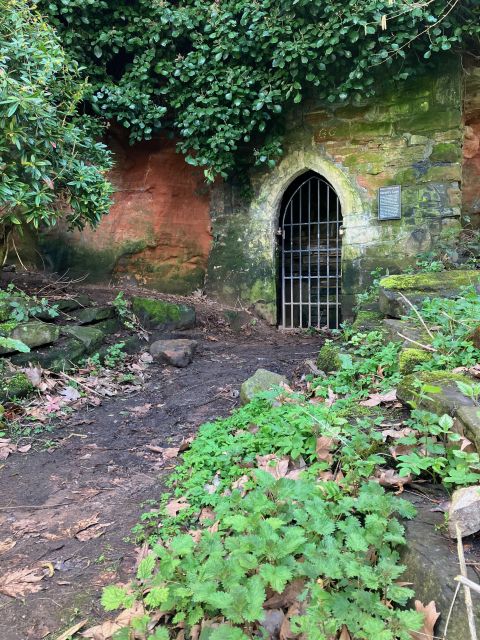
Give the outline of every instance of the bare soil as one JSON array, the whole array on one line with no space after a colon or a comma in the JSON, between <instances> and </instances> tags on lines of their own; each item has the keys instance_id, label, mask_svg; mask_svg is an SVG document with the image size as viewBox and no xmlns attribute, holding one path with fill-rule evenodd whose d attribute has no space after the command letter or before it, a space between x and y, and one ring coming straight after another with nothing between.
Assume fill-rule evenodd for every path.
<instances>
[{"instance_id":1,"label":"bare soil","mask_svg":"<svg viewBox=\"0 0 480 640\"><path fill-rule=\"evenodd\" d=\"M199 350L192 365L182 370L151 364L151 376L141 391L127 397L117 396L95 407L78 411L56 428L51 436L55 444L47 450L32 450L25 454L13 454L0 465L0 544L9 539L16 544L0 556L0 574L39 567L47 574L41 582L42 590L17 599L0 595L0 640L36 640L56 638L59 631L84 618L89 618L89 625L104 617L99 600L103 585L128 580L132 575L138 551L131 536L131 529L162 493L166 476L173 467L174 461L162 462L162 457L146 447L150 445L173 447L197 430L202 423L228 414L238 403L237 391L243 381L261 367L291 376L305 370L305 359L314 359L321 343L318 337L281 333L260 323L238 334L228 332L218 318L218 309L204 301L199 329L181 333L199 340ZM75 537L88 523L97 521L104 533L98 537L83 541ZM128 409L152 405L148 411L136 413ZM99 289L97 298L101 300L110 297Z\"/></svg>"}]
</instances>

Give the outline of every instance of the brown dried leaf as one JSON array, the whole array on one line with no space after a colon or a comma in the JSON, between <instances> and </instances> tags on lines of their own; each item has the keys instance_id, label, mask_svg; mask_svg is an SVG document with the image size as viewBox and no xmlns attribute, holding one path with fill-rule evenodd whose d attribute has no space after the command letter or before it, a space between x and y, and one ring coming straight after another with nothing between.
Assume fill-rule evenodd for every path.
<instances>
[{"instance_id":1,"label":"brown dried leaf","mask_svg":"<svg viewBox=\"0 0 480 640\"><path fill-rule=\"evenodd\" d=\"M151 403L147 403L145 404L132 407L128 407L128 410L132 413L139 416L143 416L147 414L150 410L152 408L152 404Z\"/></svg>"},{"instance_id":2,"label":"brown dried leaf","mask_svg":"<svg viewBox=\"0 0 480 640\"><path fill-rule=\"evenodd\" d=\"M0 438L0 460L4 460L12 453L16 452L17 448L15 444L11 443L11 439Z\"/></svg>"},{"instance_id":3,"label":"brown dried leaf","mask_svg":"<svg viewBox=\"0 0 480 640\"><path fill-rule=\"evenodd\" d=\"M316 454L319 461L324 461L330 464L332 463L333 457L330 450L332 449L334 442L334 438L327 436L320 436L316 442Z\"/></svg>"},{"instance_id":4,"label":"brown dried leaf","mask_svg":"<svg viewBox=\"0 0 480 640\"><path fill-rule=\"evenodd\" d=\"M88 621L88 619L84 619L84 620L72 626L59 636L56 640L70 640L70 638L84 626Z\"/></svg>"},{"instance_id":5,"label":"brown dried leaf","mask_svg":"<svg viewBox=\"0 0 480 640\"><path fill-rule=\"evenodd\" d=\"M250 479L251 478L247 475L242 475L242 476L232 483L232 490L239 489L242 495L242 496L246 494L245 486Z\"/></svg>"},{"instance_id":6,"label":"brown dried leaf","mask_svg":"<svg viewBox=\"0 0 480 640\"><path fill-rule=\"evenodd\" d=\"M289 459L285 458L279 459L276 455L272 454L266 454L268 455L261 456L257 455L256 458L258 464L258 468L272 475L275 479L279 479L283 477L287 474L289 463Z\"/></svg>"},{"instance_id":7,"label":"brown dried leaf","mask_svg":"<svg viewBox=\"0 0 480 640\"><path fill-rule=\"evenodd\" d=\"M264 602L264 608L267 609L288 608L295 602L302 591L303 591L305 584L304 580L299 578L289 583L281 594L275 593Z\"/></svg>"},{"instance_id":8,"label":"brown dried leaf","mask_svg":"<svg viewBox=\"0 0 480 640\"><path fill-rule=\"evenodd\" d=\"M32 446L31 444L26 444L28 445L24 445L17 448L17 451L21 453L25 453L29 451L30 450Z\"/></svg>"},{"instance_id":9,"label":"brown dried leaf","mask_svg":"<svg viewBox=\"0 0 480 640\"><path fill-rule=\"evenodd\" d=\"M383 437L384 441L389 437L393 439L399 439L408 436L413 433L413 429L409 428L410 427L406 427L401 429L393 429L391 428L383 430L381 433Z\"/></svg>"},{"instance_id":10,"label":"brown dried leaf","mask_svg":"<svg viewBox=\"0 0 480 640\"><path fill-rule=\"evenodd\" d=\"M178 447L176 448L164 448L162 452L163 457L165 460L174 459L178 456L179 452L179 448Z\"/></svg>"},{"instance_id":11,"label":"brown dried leaf","mask_svg":"<svg viewBox=\"0 0 480 640\"><path fill-rule=\"evenodd\" d=\"M359 404L363 406L369 407L373 407L385 403L393 402L397 400L396 389L394 389L384 393L378 393L370 394L368 399L360 402Z\"/></svg>"},{"instance_id":12,"label":"brown dried leaf","mask_svg":"<svg viewBox=\"0 0 480 640\"><path fill-rule=\"evenodd\" d=\"M336 400L338 399L338 395L334 393L330 386L329 388L328 386L328 395L325 401L325 405L329 407L333 405Z\"/></svg>"},{"instance_id":13,"label":"brown dried leaf","mask_svg":"<svg viewBox=\"0 0 480 640\"><path fill-rule=\"evenodd\" d=\"M16 545L16 540L15 542L12 538L8 538L3 541L0 541L0 554L1 554L5 553L11 549Z\"/></svg>"},{"instance_id":14,"label":"brown dried leaf","mask_svg":"<svg viewBox=\"0 0 480 640\"><path fill-rule=\"evenodd\" d=\"M112 638L113 634L120 630L121 626L114 622L110 621L107 621L103 623L90 628L85 631L86 632L81 633L82 637L88 638L92 640L109 640Z\"/></svg>"},{"instance_id":15,"label":"brown dried leaf","mask_svg":"<svg viewBox=\"0 0 480 640\"><path fill-rule=\"evenodd\" d=\"M286 614L280 629L279 636L279 640L289 640L300 637L300 634L296 634L292 632L290 623L290 619L295 616L299 615L301 612L301 604L298 602L294 602L289 608Z\"/></svg>"},{"instance_id":16,"label":"brown dried leaf","mask_svg":"<svg viewBox=\"0 0 480 640\"><path fill-rule=\"evenodd\" d=\"M42 587L39 583L45 577L39 568L30 569L26 568L7 573L0 577L0 592L8 596L15 598L20 598L25 596L26 594L36 592L42 589Z\"/></svg>"},{"instance_id":17,"label":"brown dried leaf","mask_svg":"<svg viewBox=\"0 0 480 640\"><path fill-rule=\"evenodd\" d=\"M193 441L195 436L191 435L190 437L184 438L180 444L179 449L179 453L181 453L187 450L190 446Z\"/></svg>"},{"instance_id":18,"label":"brown dried leaf","mask_svg":"<svg viewBox=\"0 0 480 640\"><path fill-rule=\"evenodd\" d=\"M166 511L170 516L175 517L180 511L189 507L191 505L183 498L178 499L170 501L166 506Z\"/></svg>"},{"instance_id":19,"label":"brown dried leaf","mask_svg":"<svg viewBox=\"0 0 480 640\"><path fill-rule=\"evenodd\" d=\"M415 602L415 608L417 612L423 613L424 619L423 627L418 631L412 631L411 636L413 640L434 640L434 627L436 622L440 615L440 612L437 612L435 602L431 601L428 605L424 605L421 601L417 600Z\"/></svg>"},{"instance_id":20,"label":"brown dried leaf","mask_svg":"<svg viewBox=\"0 0 480 640\"><path fill-rule=\"evenodd\" d=\"M343 625L342 628L339 638L339 640L351 640L351 636L346 625Z\"/></svg>"},{"instance_id":21,"label":"brown dried leaf","mask_svg":"<svg viewBox=\"0 0 480 640\"><path fill-rule=\"evenodd\" d=\"M386 470L379 470L376 474L376 478L380 485L390 488L395 488L395 487L399 489L398 493L402 493L405 484L409 484L412 480L412 476L410 474L407 476L401 476L393 469L388 469Z\"/></svg>"}]
</instances>

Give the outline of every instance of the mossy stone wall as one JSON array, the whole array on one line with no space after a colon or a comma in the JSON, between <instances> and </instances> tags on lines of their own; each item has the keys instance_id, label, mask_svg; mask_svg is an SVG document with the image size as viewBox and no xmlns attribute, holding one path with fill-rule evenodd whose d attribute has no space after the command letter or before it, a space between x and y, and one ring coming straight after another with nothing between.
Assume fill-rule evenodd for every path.
<instances>
[{"instance_id":1,"label":"mossy stone wall","mask_svg":"<svg viewBox=\"0 0 480 640\"><path fill-rule=\"evenodd\" d=\"M463 126L461 93L462 77L459 60L446 56L431 74L405 84L396 90L390 90L363 104L337 104L328 106L311 102L290 114L284 157L275 169L252 173L253 194L247 199L238 187L227 184L217 184L211 206L213 241L208 267L207 290L221 299L252 305L271 322L277 321L277 231L282 196L289 184L306 170L313 170L327 178L336 190L342 206L344 231L342 256L344 312L348 316L356 293L370 283L372 271L379 267L394 273L415 262L419 253L431 250L442 239L460 231ZM402 185L402 216L401 220L379 221L377 200L379 186Z\"/></svg>"}]
</instances>

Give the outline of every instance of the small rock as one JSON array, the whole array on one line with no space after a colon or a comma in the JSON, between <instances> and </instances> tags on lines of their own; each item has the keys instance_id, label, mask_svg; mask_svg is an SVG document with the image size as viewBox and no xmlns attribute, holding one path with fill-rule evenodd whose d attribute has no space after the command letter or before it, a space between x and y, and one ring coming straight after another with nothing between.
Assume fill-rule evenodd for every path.
<instances>
[{"instance_id":1,"label":"small rock","mask_svg":"<svg viewBox=\"0 0 480 640\"><path fill-rule=\"evenodd\" d=\"M456 524L458 524L463 538L473 534L480 530L480 484L459 489L453 493L449 510L448 527L450 537L456 538Z\"/></svg>"},{"instance_id":2,"label":"small rock","mask_svg":"<svg viewBox=\"0 0 480 640\"><path fill-rule=\"evenodd\" d=\"M280 609L268 609L270 610L265 610L264 617L260 622L260 628L268 634L267 637L273 640L278 640L280 631L283 622L285 618L284 612Z\"/></svg>"},{"instance_id":3,"label":"small rock","mask_svg":"<svg viewBox=\"0 0 480 640\"><path fill-rule=\"evenodd\" d=\"M192 360L198 344L195 340L181 339L174 339L172 340L159 340L154 342L150 347L150 353L154 359L162 363L169 364L173 366L182 368L188 366Z\"/></svg>"},{"instance_id":4,"label":"small rock","mask_svg":"<svg viewBox=\"0 0 480 640\"><path fill-rule=\"evenodd\" d=\"M285 376L261 368L256 371L254 375L247 379L241 386L240 393L240 397L242 404L248 404L257 393L268 390L283 383L287 384L288 382Z\"/></svg>"}]
</instances>

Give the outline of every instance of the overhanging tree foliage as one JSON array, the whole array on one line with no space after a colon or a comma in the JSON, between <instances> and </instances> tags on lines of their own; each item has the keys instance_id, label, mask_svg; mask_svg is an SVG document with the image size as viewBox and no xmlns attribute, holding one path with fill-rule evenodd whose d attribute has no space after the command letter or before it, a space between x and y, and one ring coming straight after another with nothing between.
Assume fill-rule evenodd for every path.
<instances>
[{"instance_id":1,"label":"overhanging tree foliage","mask_svg":"<svg viewBox=\"0 0 480 640\"><path fill-rule=\"evenodd\" d=\"M95 111L129 128L132 141L150 138L163 127L175 131L181 138L180 147L191 163L205 167L208 178L231 173L239 156L247 157L259 164L273 165L281 150L280 128L284 111L290 104L299 103L311 92L328 101L363 100L375 92L379 75L398 82L418 73L423 63L435 54L478 41L480 30L480 6L477 0L361 0L145 0L112 2L99 0L39 0L39 5L59 31L66 47L86 69L92 83L89 99Z\"/></svg>"},{"instance_id":2,"label":"overhanging tree foliage","mask_svg":"<svg viewBox=\"0 0 480 640\"><path fill-rule=\"evenodd\" d=\"M95 141L95 134L101 129L92 121L77 115L76 110L85 90L85 84L80 80L78 66L67 58L52 28L42 20L26 0L0 0L0 233L3 237L3 247L8 247L8 238L12 230L26 224L37 228L40 224L51 225L62 215L72 227L81 228L87 223L95 225L109 209L111 188L104 174L111 165L110 155L105 146Z\"/></svg>"}]
</instances>

